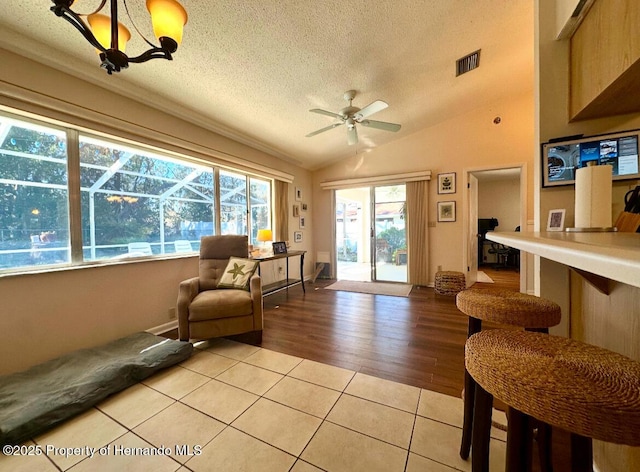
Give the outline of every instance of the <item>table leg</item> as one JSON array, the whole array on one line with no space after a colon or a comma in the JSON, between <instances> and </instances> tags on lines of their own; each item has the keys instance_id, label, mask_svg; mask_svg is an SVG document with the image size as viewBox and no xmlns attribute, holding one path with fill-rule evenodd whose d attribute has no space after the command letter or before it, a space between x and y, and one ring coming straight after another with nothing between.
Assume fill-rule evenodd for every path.
<instances>
[{"instance_id":1,"label":"table leg","mask_svg":"<svg viewBox=\"0 0 640 472\"><path fill-rule=\"evenodd\" d=\"M303 293L306 293L305 287L304 276L304 271L303 273L304 267L304 254L301 254L300 259L300 273L301 283L303 291Z\"/></svg>"}]
</instances>

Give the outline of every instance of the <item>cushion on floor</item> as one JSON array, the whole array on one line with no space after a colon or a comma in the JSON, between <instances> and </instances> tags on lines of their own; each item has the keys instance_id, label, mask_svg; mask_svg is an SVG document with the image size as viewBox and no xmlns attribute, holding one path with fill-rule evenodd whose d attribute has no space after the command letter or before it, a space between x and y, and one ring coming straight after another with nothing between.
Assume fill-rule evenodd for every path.
<instances>
[{"instance_id":1,"label":"cushion on floor","mask_svg":"<svg viewBox=\"0 0 640 472\"><path fill-rule=\"evenodd\" d=\"M94 348L79 350L35 366L24 371L0 377L0 444L18 444L91 407L110 395L141 381L157 371L189 358L193 350L193 344L160 337L146 332L140 332Z\"/></svg>"}]
</instances>

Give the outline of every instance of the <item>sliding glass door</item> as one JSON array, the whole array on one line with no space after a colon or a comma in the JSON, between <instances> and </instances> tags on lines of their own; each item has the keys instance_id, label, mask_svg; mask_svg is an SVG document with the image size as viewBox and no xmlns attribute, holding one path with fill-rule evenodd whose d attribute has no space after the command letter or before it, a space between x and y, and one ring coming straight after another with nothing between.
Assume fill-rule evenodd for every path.
<instances>
[{"instance_id":1,"label":"sliding glass door","mask_svg":"<svg viewBox=\"0 0 640 472\"><path fill-rule=\"evenodd\" d=\"M371 192L369 187L335 190L335 242L337 267L336 276L338 280L372 281L371 269L370 230L370 218Z\"/></svg>"},{"instance_id":2,"label":"sliding glass door","mask_svg":"<svg viewBox=\"0 0 640 472\"><path fill-rule=\"evenodd\" d=\"M407 282L407 254L405 220L405 209L406 189L404 184L387 186L370 187L336 190L335 197L335 209L337 278L342 280Z\"/></svg>"},{"instance_id":3,"label":"sliding glass door","mask_svg":"<svg viewBox=\"0 0 640 472\"><path fill-rule=\"evenodd\" d=\"M373 273L372 280L381 281L407 282L407 262L406 219L405 209L406 205L406 189L405 184L375 187L373 191L374 195L373 205L374 221L372 232L375 243L371 245L373 253L372 261Z\"/></svg>"}]
</instances>

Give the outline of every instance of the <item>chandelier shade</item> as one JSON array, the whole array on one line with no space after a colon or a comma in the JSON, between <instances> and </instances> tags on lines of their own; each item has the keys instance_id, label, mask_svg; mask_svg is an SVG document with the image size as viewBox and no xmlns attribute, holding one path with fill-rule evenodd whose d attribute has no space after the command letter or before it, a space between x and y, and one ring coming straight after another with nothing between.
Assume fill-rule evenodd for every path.
<instances>
[{"instance_id":1,"label":"chandelier shade","mask_svg":"<svg viewBox=\"0 0 640 472\"><path fill-rule=\"evenodd\" d=\"M109 16L101 14L90 14L87 18L92 33L105 50L111 48L111 19ZM118 22L118 49L123 52L125 52L127 42L131 39L131 34L127 28L122 23Z\"/></svg>"},{"instance_id":2,"label":"chandelier shade","mask_svg":"<svg viewBox=\"0 0 640 472\"><path fill-rule=\"evenodd\" d=\"M173 39L179 46L182 41L183 26L187 23L187 12L176 0L147 0L146 5L151 16L154 33L158 40L163 37L167 37Z\"/></svg>"},{"instance_id":3,"label":"chandelier shade","mask_svg":"<svg viewBox=\"0 0 640 472\"><path fill-rule=\"evenodd\" d=\"M81 14L72 10L73 3L79 3L72 0L51 0L54 4L50 9L55 15L64 19L74 26L84 37L91 44L97 49L102 62L101 66L106 69L108 74L120 71L131 63L139 63L158 58L169 60L173 59L172 54L176 52L178 47L182 40L183 28L187 21L187 12L177 0L147 0L146 4L150 15L155 36L159 42L159 46L155 45L145 38L133 22L127 7L127 0L109 0L110 15L104 15L102 11L108 0L102 0L98 7L94 12L87 14ZM126 14L134 28L142 38L151 48L136 57L128 57L125 53L126 44L131 37L131 33L123 24L118 21L118 6L120 2L124 5Z\"/></svg>"}]
</instances>

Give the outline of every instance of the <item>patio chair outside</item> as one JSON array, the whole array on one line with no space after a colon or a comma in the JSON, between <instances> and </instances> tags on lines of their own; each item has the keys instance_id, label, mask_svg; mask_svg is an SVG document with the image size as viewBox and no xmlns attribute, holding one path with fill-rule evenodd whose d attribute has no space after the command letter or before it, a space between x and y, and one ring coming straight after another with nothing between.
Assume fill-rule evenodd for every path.
<instances>
[{"instance_id":1,"label":"patio chair outside","mask_svg":"<svg viewBox=\"0 0 640 472\"><path fill-rule=\"evenodd\" d=\"M175 240L174 243L175 251L176 253L193 252L193 249L189 240Z\"/></svg>"}]
</instances>

